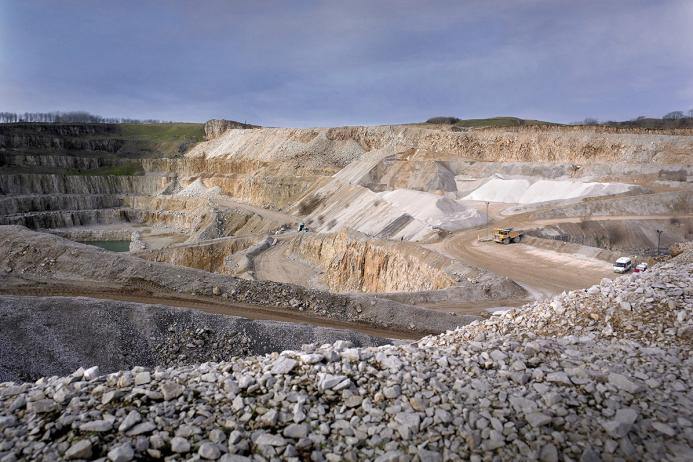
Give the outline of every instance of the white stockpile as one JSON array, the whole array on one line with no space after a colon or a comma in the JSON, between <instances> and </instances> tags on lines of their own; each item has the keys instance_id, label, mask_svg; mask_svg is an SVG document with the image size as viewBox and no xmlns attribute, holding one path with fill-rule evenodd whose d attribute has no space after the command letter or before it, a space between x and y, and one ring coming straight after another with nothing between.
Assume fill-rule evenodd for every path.
<instances>
[{"instance_id":1,"label":"white stockpile","mask_svg":"<svg viewBox=\"0 0 693 462\"><path fill-rule=\"evenodd\" d=\"M617 183L586 182L571 180L548 180L529 178L518 178L506 179L499 175L495 175L472 192L464 197L463 200L468 200L528 204L560 200L565 200L586 197L619 194L627 192L637 187L629 184Z\"/></svg>"},{"instance_id":2,"label":"white stockpile","mask_svg":"<svg viewBox=\"0 0 693 462\"><path fill-rule=\"evenodd\" d=\"M427 192L404 189L397 190L380 193L380 197L389 203L418 220L432 227L437 227L450 231L468 228L479 225L485 222L485 217L478 210L465 206L450 198Z\"/></svg>"},{"instance_id":3,"label":"white stockpile","mask_svg":"<svg viewBox=\"0 0 693 462\"><path fill-rule=\"evenodd\" d=\"M380 193L376 193L362 186L333 181L319 190L316 194L327 199L309 217L312 227L321 232L332 232L345 228L350 228L372 236L381 236L393 239L420 240L433 236L436 232L435 227L451 231L475 226L485 221L484 215L475 209L469 208L449 198L431 193L402 189ZM396 226L396 221L406 221L402 226ZM388 232L393 226L397 228L393 233Z\"/></svg>"},{"instance_id":4,"label":"white stockpile","mask_svg":"<svg viewBox=\"0 0 693 462\"><path fill-rule=\"evenodd\" d=\"M217 186L208 189L200 178L198 178L192 182L180 191L174 195L176 196L183 197L206 197L219 195L221 192L220 188Z\"/></svg>"},{"instance_id":5,"label":"white stockpile","mask_svg":"<svg viewBox=\"0 0 693 462\"><path fill-rule=\"evenodd\" d=\"M392 239L421 240L434 236L437 228L449 231L454 231L479 225L485 221L485 215L477 210L466 206L450 198L429 192L407 189L398 189L382 192L375 192L362 185L368 184L372 181L371 175L386 158L393 155L392 150L386 149L379 149L370 152L361 158L351 163L334 175L332 181L318 190L314 196L324 198L323 202L309 217L313 229L322 232L332 232L345 228L350 228L372 236L379 236Z\"/></svg>"}]
</instances>

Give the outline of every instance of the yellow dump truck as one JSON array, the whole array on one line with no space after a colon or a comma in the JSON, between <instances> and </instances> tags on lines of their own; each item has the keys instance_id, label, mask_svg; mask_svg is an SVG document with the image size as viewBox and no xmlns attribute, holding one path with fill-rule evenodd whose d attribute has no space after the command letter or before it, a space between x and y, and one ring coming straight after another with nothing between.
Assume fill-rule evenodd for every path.
<instances>
[{"instance_id":1,"label":"yellow dump truck","mask_svg":"<svg viewBox=\"0 0 693 462\"><path fill-rule=\"evenodd\" d=\"M520 231L513 230L510 226L509 228L496 228L493 234L495 242L503 244L510 244L511 242L516 243L520 241L524 233Z\"/></svg>"}]
</instances>

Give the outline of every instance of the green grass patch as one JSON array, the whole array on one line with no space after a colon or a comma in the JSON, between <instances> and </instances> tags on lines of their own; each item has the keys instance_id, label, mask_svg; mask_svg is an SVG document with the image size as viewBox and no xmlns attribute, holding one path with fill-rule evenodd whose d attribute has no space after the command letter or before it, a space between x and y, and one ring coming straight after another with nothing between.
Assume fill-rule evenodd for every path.
<instances>
[{"instance_id":1,"label":"green grass patch","mask_svg":"<svg viewBox=\"0 0 693 462\"><path fill-rule=\"evenodd\" d=\"M131 156L135 154L139 157L176 157L180 156L195 144L204 140L204 124L198 123L164 123L160 124L118 124L116 137L121 139L126 143L119 151L119 155Z\"/></svg>"},{"instance_id":2,"label":"green grass patch","mask_svg":"<svg viewBox=\"0 0 693 462\"><path fill-rule=\"evenodd\" d=\"M155 143L182 142L201 142L204 138L204 124L198 123L162 123L160 124L122 124L118 125L118 131L121 136L126 139L147 141Z\"/></svg>"},{"instance_id":3,"label":"green grass patch","mask_svg":"<svg viewBox=\"0 0 693 462\"><path fill-rule=\"evenodd\" d=\"M543 125L559 125L551 122L506 116L499 117L474 119L461 119L454 117L435 117L427 120L426 123L445 125L467 128L498 127L511 127L520 126Z\"/></svg>"},{"instance_id":4,"label":"green grass patch","mask_svg":"<svg viewBox=\"0 0 693 462\"><path fill-rule=\"evenodd\" d=\"M456 126L473 128L478 127L510 127L515 126L538 125L558 125L554 123L544 121L527 119L523 119L515 117L493 117L495 118L477 119L464 119L460 120L455 123Z\"/></svg>"},{"instance_id":5,"label":"green grass patch","mask_svg":"<svg viewBox=\"0 0 693 462\"><path fill-rule=\"evenodd\" d=\"M140 176L145 174L144 170L140 162L134 161L129 162L124 162L111 166L107 166L94 169L72 169L64 173L67 175L92 176Z\"/></svg>"}]
</instances>

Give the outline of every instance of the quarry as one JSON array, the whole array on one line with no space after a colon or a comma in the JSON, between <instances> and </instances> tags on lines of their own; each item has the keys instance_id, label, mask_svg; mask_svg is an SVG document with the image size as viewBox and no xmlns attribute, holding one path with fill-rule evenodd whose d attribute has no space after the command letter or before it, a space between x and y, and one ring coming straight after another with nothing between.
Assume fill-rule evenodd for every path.
<instances>
[{"instance_id":1,"label":"quarry","mask_svg":"<svg viewBox=\"0 0 693 462\"><path fill-rule=\"evenodd\" d=\"M384 461L497 460L584 460L693 460L693 356L693 128L657 129L562 125L489 126L474 128L432 123L321 128L271 128L212 119L204 124L171 124L7 123L0 126L0 460L373 460ZM619 275L612 268L621 256L650 264L646 272ZM522 231L515 243L493 242L498 227Z\"/></svg>"}]
</instances>

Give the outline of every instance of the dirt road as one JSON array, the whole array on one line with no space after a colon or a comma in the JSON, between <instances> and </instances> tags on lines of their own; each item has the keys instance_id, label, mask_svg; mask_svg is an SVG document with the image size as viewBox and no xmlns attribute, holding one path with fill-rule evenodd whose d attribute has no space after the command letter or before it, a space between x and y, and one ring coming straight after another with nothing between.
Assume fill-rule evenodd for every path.
<instances>
[{"instance_id":1,"label":"dirt road","mask_svg":"<svg viewBox=\"0 0 693 462\"><path fill-rule=\"evenodd\" d=\"M439 250L460 260L467 264L482 268L507 277L521 285L537 298L554 295L564 291L585 288L598 283L601 279L615 277L610 264L599 259L576 255L572 255L534 247L524 244L501 245L494 242L479 242L475 232L461 234L434 245L442 247Z\"/></svg>"},{"instance_id":2,"label":"dirt road","mask_svg":"<svg viewBox=\"0 0 693 462\"><path fill-rule=\"evenodd\" d=\"M285 255L280 244L266 250L253 258L253 263L256 279L300 285L313 288L327 290L326 286L319 281L320 274L314 267L295 258L291 258Z\"/></svg>"},{"instance_id":3,"label":"dirt road","mask_svg":"<svg viewBox=\"0 0 693 462\"><path fill-rule=\"evenodd\" d=\"M63 284L51 286L22 285L8 284L0 290L0 294L7 295L84 297L101 299L165 305L182 308L196 309L207 312L242 317L255 320L271 320L311 325L356 331L365 334L385 338L413 340L419 337L414 333L392 329L377 328L355 323L351 323L315 317L305 314L284 311L267 306L259 306L247 304L230 304L217 302L204 296L178 295L174 296L166 293L152 293L139 290L131 290L125 291L121 288L93 287L85 284L77 286Z\"/></svg>"},{"instance_id":4,"label":"dirt road","mask_svg":"<svg viewBox=\"0 0 693 462\"><path fill-rule=\"evenodd\" d=\"M525 288L533 298L542 298L552 296L568 290L575 290L589 287L600 282L602 278L615 278L611 263L591 257L575 254L568 254L546 249L537 248L523 243L503 245L490 241L478 241L479 234L484 234L485 230L474 229L455 234L437 243L426 245L430 248L470 265L487 270L511 279ZM519 229L528 229L539 225L539 221L525 222L503 220L493 224L492 227L515 225ZM551 220L553 224L561 220ZM574 218L568 218L563 221L570 221Z\"/></svg>"},{"instance_id":5,"label":"dirt road","mask_svg":"<svg viewBox=\"0 0 693 462\"><path fill-rule=\"evenodd\" d=\"M268 219L272 221L281 222L292 225L296 224L300 221L297 217L281 212L267 209L242 202L226 196L217 196L210 198L210 202L220 208L232 208L246 210Z\"/></svg>"}]
</instances>

